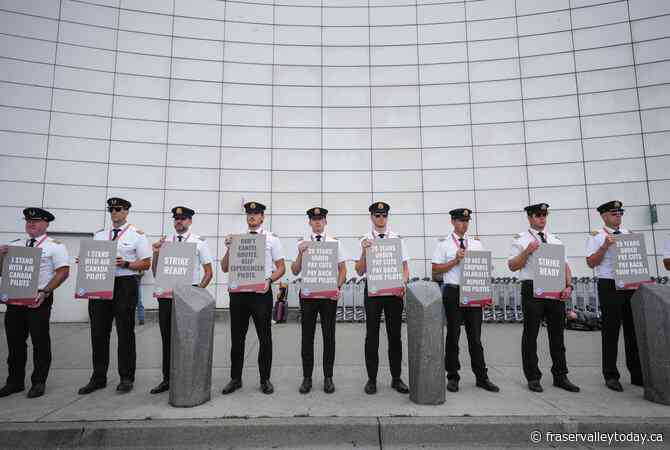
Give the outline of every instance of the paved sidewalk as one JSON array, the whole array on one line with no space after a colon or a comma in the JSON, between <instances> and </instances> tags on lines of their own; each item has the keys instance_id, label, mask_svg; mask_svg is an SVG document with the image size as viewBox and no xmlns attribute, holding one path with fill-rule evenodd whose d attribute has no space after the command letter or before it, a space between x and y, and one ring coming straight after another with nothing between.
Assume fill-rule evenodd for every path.
<instances>
[{"instance_id":1,"label":"paved sidewalk","mask_svg":"<svg viewBox=\"0 0 670 450\"><path fill-rule=\"evenodd\" d=\"M160 381L160 336L157 324L153 321L136 328L138 349L136 385L131 393L119 396L114 389L118 381L115 361L111 364L107 388L86 396L77 395L77 389L86 383L90 375L90 338L88 324L53 324L52 330L53 361L45 397L28 400L23 392L0 400L0 425L6 430L45 428L61 422L87 423L119 420L118 425L151 419L156 426L164 421L181 425L192 419L226 420L232 425L234 420L256 418L305 422L312 420L339 420L345 423L366 423L379 431L386 420L402 420L416 438L429 440L424 428L432 421L443 423L469 419L491 433L501 426L510 427L509 419L528 426L536 420L554 426L581 423L619 423L634 426L654 423L670 432L670 407L643 400L643 389L630 385L626 367L620 367L625 392L617 393L605 388L600 372L600 333L566 331L567 356L571 380L583 389L578 395L552 387L546 333L544 328L538 341L545 393L533 394L526 388L520 365L520 346L521 326L513 324L485 324L483 331L483 339L490 377L502 390L496 394L474 387L474 377L470 370L465 336L461 339L462 370L461 391L447 394L446 404L435 406L415 405L408 397L392 390L387 366L380 367L378 395L367 396L362 391L366 379L363 354L364 324L338 323L335 375L336 392L330 396L322 391L320 331L317 331L314 389L308 396L297 393L301 378L300 347L300 328L295 322L273 326L274 353L272 379L277 392L268 397L258 391L257 340L252 326L248 335L243 389L225 397L219 393L229 378L229 323L223 320L216 323L212 397L210 402L194 408L173 408L168 403L168 394L150 395L148 390ZM6 345L3 335L0 347L0 379L6 378ZM387 362L385 336L381 336L380 361ZM406 337L403 376L407 381ZM112 339L112 353L115 360L116 340ZM247 425L259 424L258 420L246 420ZM395 443L403 435L391 434ZM620 360L623 366L623 347Z\"/></svg>"}]
</instances>

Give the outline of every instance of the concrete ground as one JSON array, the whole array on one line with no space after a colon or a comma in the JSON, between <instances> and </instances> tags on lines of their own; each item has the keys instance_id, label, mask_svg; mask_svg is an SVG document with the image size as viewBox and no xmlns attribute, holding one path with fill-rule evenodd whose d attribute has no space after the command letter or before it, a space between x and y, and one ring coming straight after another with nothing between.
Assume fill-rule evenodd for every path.
<instances>
[{"instance_id":1,"label":"concrete ground","mask_svg":"<svg viewBox=\"0 0 670 450\"><path fill-rule=\"evenodd\" d=\"M87 446L127 447L140 446L211 448L291 447L438 447L489 446L493 448L524 448L533 445L529 437L530 430L558 431L616 431L663 432L670 441L670 407L643 400L643 388L632 386L625 367L620 367L625 392L617 393L605 388L600 371L600 332L565 331L570 380L583 388L577 395L551 386L550 362L545 328L538 341L545 393L537 394L527 390L520 365L520 324L485 324L482 337L491 380L500 386L501 393L489 393L474 386L464 332L461 341L461 391L448 394L445 404L437 406L417 405L390 388L384 331L382 326L378 394L370 397L362 392L366 377L363 354L364 324L338 323L335 374L336 393L329 395L322 391L320 332L317 328L316 361L313 392L304 396L297 392L302 376L300 353L300 328L296 321L273 326L274 351L272 377L276 392L268 397L259 391L256 359L258 343L253 326L248 333L243 389L225 397L219 392L229 379L229 324L225 319L216 322L212 400L195 408L174 408L168 404L168 394L150 395L149 390L161 380L160 332L155 321L137 327L137 371L134 391L121 396L114 391L118 380L115 357L116 339L112 339L111 363L107 388L86 396L77 395L77 389L87 383L91 373L89 328L87 324L53 324L52 329L53 361L45 397L28 400L23 392L0 400L0 447ZM0 380L6 378L6 344L3 336L0 347ZM405 337L403 378L408 381ZM557 446L543 439L542 445ZM619 360L623 366L623 344ZM225 443L217 439L224 433Z\"/></svg>"}]
</instances>

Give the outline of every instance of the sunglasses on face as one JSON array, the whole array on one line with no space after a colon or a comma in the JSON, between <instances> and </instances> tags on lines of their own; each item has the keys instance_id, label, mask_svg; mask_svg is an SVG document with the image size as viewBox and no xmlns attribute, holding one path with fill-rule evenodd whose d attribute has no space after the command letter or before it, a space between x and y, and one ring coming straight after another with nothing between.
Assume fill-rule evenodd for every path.
<instances>
[{"instance_id":1,"label":"sunglasses on face","mask_svg":"<svg viewBox=\"0 0 670 450\"><path fill-rule=\"evenodd\" d=\"M388 214L375 214L374 217L377 218L382 218L380 217L387 218L388 216Z\"/></svg>"},{"instance_id":2,"label":"sunglasses on face","mask_svg":"<svg viewBox=\"0 0 670 450\"><path fill-rule=\"evenodd\" d=\"M121 207L109 207L108 210L110 213L113 212L119 212L125 209Z\"/></svg>"},{"instance_id":3,"label":"sunglasses on face","mask_svg":"<svg viewBox=\"0 0 670 450\"><path fill-rule=\"evenodd\" d=\"M547 217L548 215L548 213L547 212L544 212L540 213L534 213L533 216L536 217Z\"/></svg>"}]
</instances>

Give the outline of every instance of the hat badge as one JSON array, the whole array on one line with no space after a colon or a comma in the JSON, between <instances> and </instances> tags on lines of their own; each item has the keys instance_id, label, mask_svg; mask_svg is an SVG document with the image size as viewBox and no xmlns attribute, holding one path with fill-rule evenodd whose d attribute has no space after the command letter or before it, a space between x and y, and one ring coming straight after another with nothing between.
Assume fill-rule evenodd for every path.
<instances>
[{"instance_id":1,"label":"hat badge","mask_svg":"<svg viewBox=\"0 0 670 450\"><path fill-rule=\"evenodd\" d=\"M383 202L382 204L381 202L377 204L377 208L379 209L383 209L384 207Z\"/></svg>"},{"instance_id":2,"label":"hat badge","mask_svg":"<svg viewBox=\"0 0 670 450\"><path fill-rule=\"evenodd\" d=\"M621 208L622 204L621 206L621 202L617 201L614 202L614 207L617 208Z\"/></svg>"},{"instance_id":3,"label":"hat badge","mask_svg":"<svg viewBox=\"0 0 670 450\"><path fill-rule=\"evenodd\" d=\"M28 212L28 214L32 216L36 215L36 211L34 209L30 209Z\"/></svg>"},{"instance_id":4,"label":"hat badge","mask_svg":"<svg viewBox=\"0 0 670 450\"><path fill-rule=\"evenodd\" d=\"M545 210L547 209L547 205L546 204L542 204L540 207L540 209Z\"/></svg>"},{"instance_id":5,"label":"hat badge","mask_svg":"<svg viewBox=\"0 0 670 450\"><path fill-rule=\"evenodd\" d=\"M463 216L468 217L469 215L469 211L466 209L465 211L464 209Z\"/></svg>"},{"instance_id":6,"label":"hat badge","mask_svg":"<svg viewBox=\"0 0 670 450\"><path fill-rule=\"evenodd\" d=\"M182 208L177 208L176 210L176 214L183 214Z\"/></svg>"},{"instance_id":7,"label":"hat badge","mask_svg":"<svg viewBox=\"0 0 670 450\"><path fill-rule=\"evenodd\" d=\"M315 208L314 213L315 215L319 215L321 214L321 210L319 208Z\"/></svg>"},{"instance_id":8,"label":"hat badge","mask_svg":"<svg viewBox=\"0 0 670 450\"><path fill-rule=\"evenodd\" d=\"M256 207L256 205L253 201L250 205L251 210L252 209L255 209Z\"/></svg>"}]
</instances>

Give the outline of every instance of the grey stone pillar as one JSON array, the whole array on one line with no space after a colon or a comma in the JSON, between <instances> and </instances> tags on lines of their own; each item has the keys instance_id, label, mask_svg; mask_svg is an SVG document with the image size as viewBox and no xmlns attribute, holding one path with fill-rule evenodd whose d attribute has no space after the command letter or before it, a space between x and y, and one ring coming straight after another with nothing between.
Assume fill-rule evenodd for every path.
<instances>
[{"instance_id":1,"label":"grey stone pillar","mask_svg":"<svg viewBox=\"0 0 670 450\"><path fill-rule=\"evenodd\" d=\"M211 388L213 353L213 346L215 315L215 300L206 289L185 285L174 288L171 333L170 395L169 400L171 405L179 407L193 407L209 401L211 397Z\"/></svg>"},{"instance_id":2,"label":"grey stone pillar","mask_svg":"<svg viewBox=\"0 0 670 450\"><path fill-rule=\"evenodd\" d=\"M417 404L441 404L445 402L444 330L442 295L436 282L418 281L408 285L406 298L410 399Z\"/></svg>"},{"instance_id":3,"label":"grey stone pillar","mask_svg":"<svg viewBox=\"0 0 670 450\"><path fill-rule=\"evenodd\" d=\"M650 401L670 405L670 287L658 285L642 285L633 296L631 301L635 328L644 382L644 398Z\"/></svg>"}]
</instances>

